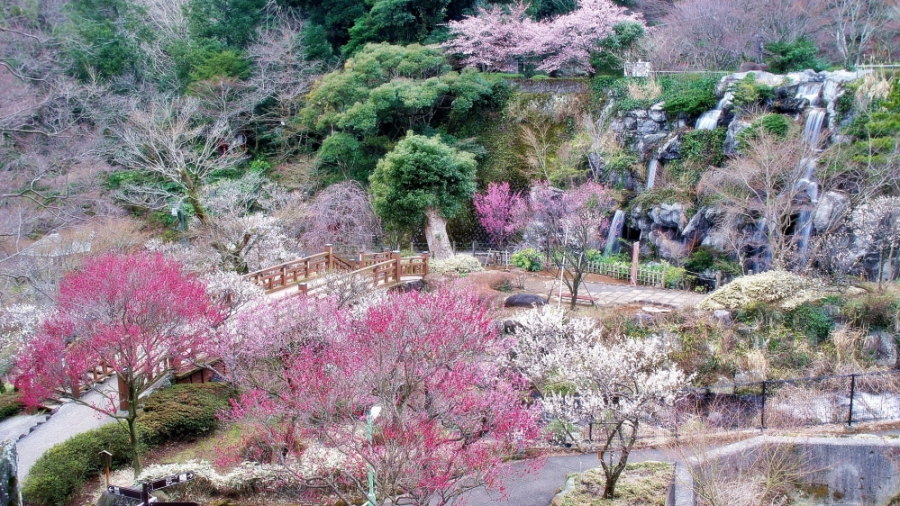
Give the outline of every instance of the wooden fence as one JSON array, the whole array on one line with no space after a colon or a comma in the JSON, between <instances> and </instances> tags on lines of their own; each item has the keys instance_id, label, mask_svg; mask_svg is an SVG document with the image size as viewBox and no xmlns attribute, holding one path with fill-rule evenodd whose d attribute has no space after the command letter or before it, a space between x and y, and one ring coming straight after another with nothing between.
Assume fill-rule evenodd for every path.
<instances>
[{"instance_id":1,"label":"wooden fence","mask_svg":"<svg viewBox=\"0 0 900 506\"><path fill-rule=\"evenodd\" d=\"M588 264L588 272L604 275L618 279L631 279L631 265L619 262L610 263L592 262ZM660 270L638 267L637 272L637 284L649 286L665 287L665 281L666 269Z\"/></svg>"},{"instance_id":2,"label":"wooden fence","mask_svg":"<svg viewBox=\"0 0 900 506\"><path fill-rule=\"evenodd\" d=\"M412 257L401 257L399 251L366 255L366 258L361 257L357 264L359 268L346 273L345 277L356 276L369 279L371 288L386 287L399 283L405 278L424 278L428 273L428 254ZM325 285L314 285L307 282L303 282L298 285L300 293L309 294L314 293ZM388 260L381 260L386 254Z\"/></svg>"}]
</instances>

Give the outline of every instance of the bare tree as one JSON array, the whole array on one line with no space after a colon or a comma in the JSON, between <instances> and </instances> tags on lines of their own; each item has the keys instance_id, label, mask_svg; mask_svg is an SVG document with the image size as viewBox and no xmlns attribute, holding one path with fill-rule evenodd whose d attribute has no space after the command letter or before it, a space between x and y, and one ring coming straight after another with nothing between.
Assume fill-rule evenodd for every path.
<instances>
[{"instance_id":1,"label":"bare tree","mask_svg":"<svg viewBox=\"0 0 900 506\"><path fill-rule=\"evenodd\" d=\"M800 236L792 232L798 227L796 216L802 211L812 212L808 194L810 182L805 180L808 163L815 163L809 147L794 135L781 139L762 132L756 138L749 139L741 157L733 159L723 168L715 168L707 173L700 182L700 190L717 198L725 211L726 219L722 222L731 224L740 223L757 224L758 239L771 257L772 267L784 270L795 261Z\"/></svg>"},{"instance_id":2,"label":"bare tree","mask_svg":"<svg viewBox=\"0 0 900 506\"><path fill-rule=\"evenodd\" d=\"M233 145L235 141L233 133L224 122L204 123L198 114L199 104L195 98L162 97L145 106L137 106L129 112L125 121L116 133L114 157L121 166L144 174L150 183L129 183L122 188L119 197L130 204L150 209L161 209L184 200L190 204L196 217L205 225L209 219L202 197L201 188L215 172L236 166L244 157L243 151Z\"/></svg>"},{"instance_id":3,"label":"bare tree","mask_svg":"<svg viewBox=\"0 0 900 506\"><path fill-rule=\"evenodd\" d=\"M845 66L850 66L859 64L870 45L875 39L881 36L883 31L891 26L896 27L896 17L899 11L896 3L889 0L829 0L827 11L834 40L835 47Z\"/></svg>"}]
</instances>

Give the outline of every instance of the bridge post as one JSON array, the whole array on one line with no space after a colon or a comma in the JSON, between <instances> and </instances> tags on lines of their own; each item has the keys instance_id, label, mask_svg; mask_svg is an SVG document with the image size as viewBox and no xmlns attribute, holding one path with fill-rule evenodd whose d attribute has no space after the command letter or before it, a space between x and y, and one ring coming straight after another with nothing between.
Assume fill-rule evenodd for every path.
<instances>
[{"instance_id":1,"label":"bridge post","mask_svg":"<svg viewBox=\"0 0 900 506\"><path fill-rule=\"evenodd\" d=\"M423 252L421 256L422 256L423 266L423 278L429 274L429 252Z\"/></svg>"},{"instance_id":2,"label":"bridge post","mask_svg":"<svg viewBox=\"0 0 900 506\"><path fill-rule=\"evenodd\" d=\"M402 275L400 257L400 251L396 250L391 253L391 258L394 263L394 282L400 282Z\"/></svg>"},{"instance_id":3,"label":"bridge post","mask_svg":"<svg viewBox=\"0 0 900 506\"><path fill-rule=\"evenodd\" d=\"M309 289L308 284L309 283L299 283L298 286L299 292L305 295L307 294Z\"/></svg>"},{"instance_id":4,"label":"bridge post","mask_svg":"<svg viewBox=\"0 0 900 506\"><path fill-rule=\"evenodd\" d=\"M325 244L325 252L327 255L327 270L329 271L333 270L334 266L333 245L331 244Z\"/></svg>"}]
</instances>

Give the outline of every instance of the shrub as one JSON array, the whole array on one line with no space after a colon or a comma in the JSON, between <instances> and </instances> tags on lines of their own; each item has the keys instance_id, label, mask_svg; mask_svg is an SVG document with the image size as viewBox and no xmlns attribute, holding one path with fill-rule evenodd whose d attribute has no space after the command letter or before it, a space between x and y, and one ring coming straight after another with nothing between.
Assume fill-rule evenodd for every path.
<instances>
[{"instance_id":1,"label":"shrub","mask_svg":"<svg viewBox=\"0 0 900 506\"><path fill-rule=\"evenodd\" d=\"M795 71L801 71L807 69L812 69L818 72L826 68L826 63L818 58L819 50L815 43L802 37L790 42L777 42L766 44L765 49L769 54L764 61L769 65L771 72L780 74Z\"/></svg>"},{"instance_id":2,"label":"shrub","mask_svg":"<svg viewBox=\"0 0 900 506\"><path fill-rule=\"evenodd\" d=\"M22 401L20 392L13 391L0 394L0 420L3 420L19 413L24 408L24 404Z\"/></svg>"},{"instance_id":3,"label":"shrub","mask_svg":"<svg viewBox=\"0 0 900 506\"><path fill-rule=\"evenodd\" d=\"M875 293L871 293L849 300L842 309L842 314L846 317L857 327L866 327L876 329L886 329L895 328L897 324L898 312L900 312L900 297L890 293L879 294Z\"/></svg>"},{"instance_id":4,"label":"shrub","mask_svg":"<svg viewBox=\"0 0 900 506\"><path fill-rule=\"evenodd\" d=\"M124 425L114 423L75 436L64 442L54 446L38 459L30 471L21 491L27 504L42 505L53 505L66 504L74 493L83 483L100 470L101 465L98 453L105 450L112 453L112 467L128 466L131 461L131 452L128 431Z\"/></svg>"},{"instance_id":5,"label":"shrub","mask_svg":"<svg viewBox=\"0 0 900 506\"><path fill-rule=\"evenodd\" d=\"M752 305L760 303L769 304L787 310L791 310L805 303L822 299L828 294L825 288L813 280L801 277L790 272L773 270L758 274L739 277L711 294L702 301L699 307L706 310L727 309L746 309Z\"/></svg>"},{"instance_id":6,"label":"shrub","mask_svg":"<svg viewBox=\"0 0 900 506\"><path fill-rule=\"evenodd\" d=\"M712 268L714 261L714 256L712 252L705 248L701 248L691 254L685 263L685 268L693 272L701 273Z\"/></svg>"},{"instance_id":7,"label":"shrub","mask_svg":"<svg viewBox=\"0 0 900 506\"><path fill-rule=\"evenodd\" d=\"M764 101L774 96L774 88L763 84L757 83L753 73L749 73L745 78L735 84L733 90L734 97L732 102L737 106L750 106Z\"/></svg>"},{"instance_id":8,"label":"shrub","mask_svg":"<svg viewBox=\"0 0 900 506\"><path fill-rule=\"evenodd\" d=\"M204 435L215 428L217 421L216 415L218 411L228 407L228 400L231 390L227 385L220 383L208 383L204 384L179 384L156 392L146 400L144 410L139 422L145 443L155 446L170 440L189 440Z\"/></svg>"},{"instance_id":9,"label":"shrub","mask_svg":"<svg viewBox=\"0 0 900 506\"><path fill-rule=\"evenodd\" d=\"M132 461L128 431L124 424L113 423L75 436L64 442L56 445L39 458L32 468L22 488L22 493L28 504L49 505L65 504L83 483L101 469L101 465L97 456L100 451L106 450L113 454L112 468L130 465ZM142 443L148 448L172 439L190 439L209 432L216 424L216 411L227 406L232 390L223 384L183 384L154 392L145 403L146 409L138 418L138 428Z\"/></svg>"},{"instance_id":10,"label":"shrub","mask_svg":"<svg viewBox=\"0 0 900 506\"><path fill-rule=\"evenodd\" d=\"M665 103L664 107L667 112L675 114L682 113L693 116L698 115L705 111L714 108L718 101L715 92L717 77L693 77L678 79L673 78L659 79L664 91L662 99Z\"/></svg>"},{"instance_id":11,"label":"shrub","mask_svg":"<svg viewBox=\"0 0 900 506\"><path fill-rule=\"evenodd\" d=\"M511 264L530 272L534 272L542 270L544 267L544 262L543 255L534 248L526 248L513 254L510 259Z\"/></svg>"},{"instance_id":12,"label":"shrub","mask_svg":"<svg viewBox=\"0 0 900 506\"><path fill-rule=\"evenodd\" d=\"M834 321L823 306L808 304L802 304L789 313L792 328L803 333L818 343L826 339L834 326Z\"/></svg>"},{"instance_id":13,"label":"shrub","mask_svg":"<svg viewBox=\"0 0 900 506\"><path fill-rule=\"evenodd\" d=\"M443 260L432 260L429 267L430 271L439 274L454 273L463 275L475 272L482 271L483 267L478 259L470 255L464 254L458 254Z\"/></svg>"},{"instance_id":14,"label":"shrub","mask_svg":"<svg viewBox=\"0 0 900 506\"><path fill-rule=\"evenodd\" d=\"M785 138L790 128L791 122L784 116L779 114L771 113L759 117L748 127L737 134L738 147L742 150L746 148L748 141L755 139L763 132L778 138Z\"/></svg>"}]
</instances>

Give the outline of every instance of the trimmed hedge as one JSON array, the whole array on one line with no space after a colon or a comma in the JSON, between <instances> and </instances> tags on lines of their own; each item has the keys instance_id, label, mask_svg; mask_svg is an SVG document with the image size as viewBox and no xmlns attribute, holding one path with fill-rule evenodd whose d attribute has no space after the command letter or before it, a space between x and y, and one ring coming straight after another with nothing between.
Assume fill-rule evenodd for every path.
<instances>
[{"instance_id":1,"label":"trimmed hedge","mask_svg":"<svg viewBox=\"0 0 900 506\"><path fill-rule=\"evenodd\" d=\"M0 421L16 415L23 410L25 406L21 398L21 393L17 391L11 391L1 394L0 395Z\"/></svg>"},{"instance_id":2,"label":"trimmed hedge","mask_svg":"<svg viewBox=\"0 0 900 506\"><path fill-rule=\"evenodd\" d=\"M102 469L97 453L106 450L112 453L112 468L128 466L131 462L131 451L127 427L123 424L113 423L75 436L51 448L35 463L23 485L22 493L26 504L38 506L65 504L84 483ZM146 400L144 412L138 417L138 427L142 442L141 452L168 441L192 439L207 433L214 429L217 423L216 412L227 406L232 390L226 385L218 383L177 385L155 392Z\"/></svg>"}]
</instances>

